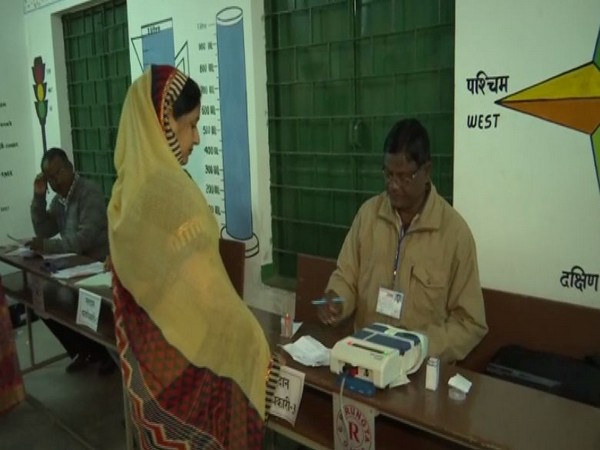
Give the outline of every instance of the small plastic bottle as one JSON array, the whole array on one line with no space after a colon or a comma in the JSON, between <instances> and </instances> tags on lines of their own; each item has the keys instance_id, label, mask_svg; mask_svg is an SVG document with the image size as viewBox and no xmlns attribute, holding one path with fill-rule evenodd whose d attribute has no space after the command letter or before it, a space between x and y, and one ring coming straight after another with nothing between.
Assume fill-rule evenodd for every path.
<instances>
[{"instance_id":1,"label":"small plastic bottle","mask_svg":"<svg viewBox=\"0 0 600 450\"><path fill-rule=\"evenodd\" d=\"M292 320L290 314L286 312L283 319L282 324L282 328L281 333L282 337L288 338L292 337L292 329L293 331Z\"/></svg>"},{"instance_id":2,"label":"small plastic bottle","mask_svg":"<svg viewBox=\"0 0 600 450\"><path fill-rule=\"evenodd\" d=\"M439 382L440 370L440 362L439 358L433 357L429 357L426 368L426 389L436 391L438 387Z\"/></svg>"}]
</instances>

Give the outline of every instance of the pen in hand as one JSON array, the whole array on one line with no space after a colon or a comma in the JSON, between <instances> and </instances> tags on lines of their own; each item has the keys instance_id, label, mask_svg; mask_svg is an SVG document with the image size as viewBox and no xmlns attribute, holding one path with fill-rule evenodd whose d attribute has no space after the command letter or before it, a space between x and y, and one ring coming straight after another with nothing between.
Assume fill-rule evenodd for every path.
<instances>
[{"instance_id":1,"label":"pen in hand","mask_svg":"<svg viewBox=\"0 0 600 450\"><path fill-rule=\"evenodd\" d=\"M7 233L6 235L8 238L21 246L23 245L23 242L20 240L14 237Z\"/></svg>"},{"instance_id":2,"label":"pen in hand","mask_svg":"<svg viewBox=\"0 0 600 450\"><path fill-rule=\"evenodd\" d=\"M336 292L328 291L324 297L314 300L311 303L316 306L316 309L320 320L325 324L331 326L335 326L341 318L343 310L343 304L345 301L344 297L336 296Z\"/></svg>"}]
</instances>

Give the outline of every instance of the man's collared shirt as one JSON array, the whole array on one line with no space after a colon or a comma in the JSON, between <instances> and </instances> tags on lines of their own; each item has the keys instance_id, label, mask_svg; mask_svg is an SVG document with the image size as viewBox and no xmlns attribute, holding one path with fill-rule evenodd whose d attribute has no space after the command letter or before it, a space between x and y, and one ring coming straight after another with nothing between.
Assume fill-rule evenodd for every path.
<instances>
[{"instance_id":1,"label":"man's collared shirt","mask_svg":"<svg viewBox=\"0 0 600 450\"><path fill-rule=\"evenodd\" d=\"M109 252L108 239L106 206L103 193L99 186L90 180L76 175L76 176L65 198L55 195L47 209L46 195L34 195L31 206L31 214L32 222L36 236L44 238L43 253L67 253L71 252L87 256L100 261L105 259Z\"/></svg>"}]
</instances>

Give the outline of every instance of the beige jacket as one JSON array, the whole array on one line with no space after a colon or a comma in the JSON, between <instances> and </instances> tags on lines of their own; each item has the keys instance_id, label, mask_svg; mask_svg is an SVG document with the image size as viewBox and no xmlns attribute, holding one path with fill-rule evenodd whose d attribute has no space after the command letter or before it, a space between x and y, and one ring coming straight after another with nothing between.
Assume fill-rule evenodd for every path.
<instances>
[{"instance_id":1,"label":"beige jacket","mask_svg":"<svg viewBox=\"0 0 600 450\"><path fill-rule=\"evenodd\" d=\"M399 238L400 218L393 210L386 192L372 198L362 205L346 237L337 261L337 268L330 278L327 289L335 292L346 300L343 307L343 318L355 313L355 327L359 328L377 321L425 333L429 338L429 354L445 361L461 360L477 345L487 332L483 299L479 278L474 239L464 219L440 196L432 184L430 193L421 213L416 216L400 243L400 260L395 281L393 275ZM399 320L376 312L379 287L393 288L404 293L404 302Z\"/></svg>"}]
</instances>

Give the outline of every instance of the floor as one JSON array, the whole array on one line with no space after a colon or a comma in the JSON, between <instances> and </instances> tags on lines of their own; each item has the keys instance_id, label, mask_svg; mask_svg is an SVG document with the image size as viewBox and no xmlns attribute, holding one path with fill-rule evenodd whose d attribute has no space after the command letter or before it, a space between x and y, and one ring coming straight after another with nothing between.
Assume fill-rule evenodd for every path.
<instances>
[{"instance_id":1,"label":"floor","mask_svg":"<svg viewBox=\"0 0 600 450\"><path fill-rule=\"evenodd\" d=\"M66 374L65 368L69 361L66 357L24 376L28 399L11 412L0 418L0 450L14 450L18 449L37 450L125 450L124 416L120 372L102 377L97 374L95 367L89 367L86 371L74 374ZM38 362L61 354L63 350L58 342L41 321L35 321L33 327L35 358ZM30 367L29 354L30 345L25 327L21 327L14 332L22 371ZM263 303L252 305L279 313L282 307L281 294L268 290L258 297L263 299ZM281 436L268 431L265 447L269 449L294 450L302 448ZM284 294L283 306L292 301L290 295ZM256 287L247 286L246 292L256 292ZM69 427L73 432L66 431L65 426Z\"/></svg>"}]
</instances>

